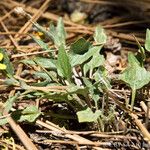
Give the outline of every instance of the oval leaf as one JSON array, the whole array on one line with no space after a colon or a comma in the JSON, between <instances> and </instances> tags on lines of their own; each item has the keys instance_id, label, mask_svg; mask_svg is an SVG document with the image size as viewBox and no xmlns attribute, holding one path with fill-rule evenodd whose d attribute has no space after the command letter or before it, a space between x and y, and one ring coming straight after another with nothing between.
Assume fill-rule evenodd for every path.
<instances>
[{"instance_id":1,"label":"oval leaf","mask_svg":"<svg viewBox=\"0 0 150 150\"><path fill-rule=\"evenodd\" d=\"M63 45L59 47L58 55L57 64L57 68L59 75L60 75L69 80L69 82L72 74L72 70L69 58L67 54Z\"/></svg>"}]
</instances>

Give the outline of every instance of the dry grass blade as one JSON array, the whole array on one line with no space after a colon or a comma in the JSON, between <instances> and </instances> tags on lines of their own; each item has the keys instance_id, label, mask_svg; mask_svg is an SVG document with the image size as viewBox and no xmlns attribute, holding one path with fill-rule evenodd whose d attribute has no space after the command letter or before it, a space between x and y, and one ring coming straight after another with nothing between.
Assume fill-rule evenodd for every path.
<instances>
[{"instance_id":1,"label":"dry grass blade","mask_svg":"<svg viewBox=\"0 0 150 150\"><path fill-rule=\"evenodd\" d=\"M131 113L130 115L134 120L134 121L140 130L146 140L150 143L150 134L143 124L142 123L138 118L136 115Z\"/></svg>"},{"instance_id":2,"label":"dry grass blade","mask_svg":"<svg viewBox=\"0 0 150 150\"><path fill-rule=\"evenodd\" d=\"M23 144L26 148L28 150L38 150L34 144L32 142L30 138L29 140L29 138L18 124L17 125L11 117L8 117L7 119L9 123L9 124L13 130L19 138Z\"/></svg>"},{"instance_id":3,"label":"dry grass blade","mask_svg":"<svg viewBox=\"0 0 150 150\"><path fill-rule=\"evenodd\" d=\"M65 137L69 138L75 141L76 141L74 144L76 144L76 142L79 144L84 145L92 145L97 146L102 145L106 145L109 143L107 142L93 142L89 140L78 135L72 134L74 135L70 134L66 133L68 134L65 134ZM38 121L37 119L36 124L44 127L53 131L54 131L58 132L56 131L63 133L65 133L65 131L61 128L57 126L52 123L48 122L50 123L45 123L39 120ZM55 140L47 140L48 143L48 141L51 142L55 142Z\"/></svg>"},{"instance_id":4,"label":"dry grass blade","mask_svg":"<svg viewBox=\"0 0 150 150\"><path fill-rule=\"evenodd\" d=\"M30 29L32 27L32 23L30 22L36 22L38 19L43 13L47 8L48 7L48 3L52 0L46 0L43 4L39 9L27 23L20 29L18 33L27 33ZM15 34L15 38L19 38L17 37L21 34L17 34L16 36Z\"/></svg>"}]
</instances>

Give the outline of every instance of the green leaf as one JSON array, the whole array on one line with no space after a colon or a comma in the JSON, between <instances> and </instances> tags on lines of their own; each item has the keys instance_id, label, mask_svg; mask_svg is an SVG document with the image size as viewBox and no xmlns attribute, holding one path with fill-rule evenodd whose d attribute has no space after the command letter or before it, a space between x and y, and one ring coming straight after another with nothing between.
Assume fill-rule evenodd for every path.
<instances>
[{"instance_id":1,"label":"green leaf","mask_svg":"<svg viewBox=\"0 0 150 150\"><path fill-rule=\"evenodd\" d=\"M70 94L80 94L84 96L84 95L88 94L88 88L86 87L82 87L74 85L69 85L66 90L68 90L66 91Z\"/></svg>"},{"instance_id":2,"label":"green leaf","mask_svg":"<svg viewBox=\"0 0 150 150\"><path fill-rule=\"evenodd\" d=\"M139 65L140 67L140 63L133 54L134 53L129 53L128 56L128 60L129 66L133 66L131 65L135 66L133 65Z\"/></svg>"},{"instance_id":3,"label":"green leaf","mask_svg":"<svg viewBox=\"0 0 150 150\"><path fill-rule=\"evenodd\" d=\"M145 47L146 50L149 51L150 51L150 30L148 29L147 28L146 34Z\"/></svg>"},{"instance_id":4,"label":"green leaf","mask_svg":"<svg viewBox=\"0 0 150 150\"><path fill-rule=\"evenodd\" d=\"M88 86L89 92L89 96L94 100L96 108L97 108L97 104L99 99L100 99L100 95L98 94L100 94L98 88L97 90L97 85L96 84L92 84L92 82L88 79L84 77L82 77L84 83L87 88Z\"/></svg>"},{"instance_id":5,"label":"green leaf","mask_svg":"<svg viewBox=\"0 0 150 150\"><path fill-rule=\"evenodd\" d=\"M19 95L19 93L16 93L18 94L14 94L16 95L9 98L8 99L5 103L4 106L5 110L3 111L8 112L12 109L10 108L12 108L13 104L17 99Z\"/></svg>"},{"instance_id":6,"label":"green leaf","mask_svg":"<svg viewBox=\"0 0 150 150\"><path fill-rule=\"evenodd\" d=\"M80 123L83 122L92 122L97 121L97 120L100 116L102 114L100 110L96 110L94 114L90 108L87 108L87 109L80 111L77 112L78 119Z\"/></svg>"},{"instance_id":7,"label":"green leaf","mask_svg":"<svg viewBox=\"0 0 150 150\"><path fill-rule=\"evenodd\" d=\"M91 43L87 41L83 38L81 38L79 39L72 44L71 45L70 49L73 53L81 55L79 54L83 54L87 52L91 44Z\"/></svg>"},{"instance_id":8,"label":"green leaf","mask_svg":"<svg viewBox=\"0 0 150 150\"><path fill-rule=\"evenodd\" d=\"M57 82L57 75L58 77L56 70L52 71L40 72L38 72L33 73L36 77L45 79L45 81L43 82L35 83L31 84L37 86L40 85L38 86L46 85L51 82L53 81Z\"/></svg>"},{"instance_id":9,"label":"green leaf","mask_svg":"<svg viewBox=\"0 0 150 150\"><path fill-rule=\"evenodd\" d=\"M66 34L64 26L63 19L61 18L59 18L56 29L56 33L57 37L59 40L59 42L54 44L58 45L56 46L58 47L62 45L65 46Z\"/></svg>"},{"instance_id":10,"label":"green leaf","mask_svg":"<svg viewBox=\"0 0 150 150\"><path fill-rule=\"evenodd\" d=\"M91 88L93 87L93 85L91 81L87 78L83 76L82 78L84 83L86 87Z\"/></svg>"},{"instance_id":11,"label":"green leaf","mask_svg":"<svg viewBox=\"0 0 150 150\"><path fill-rule=\"evenodd\" d=\"M95 53L90 61L84 65L84 75L88 72L86 71L93 70L95 68L100 66L103 65L105 60L103 55L100 55L99 52L97 53Z\"/></svg>"},{"instance_id":12,"label":"green leaf","mask_svg":"<svg viewBox=\"0 0 150 150\"><path fill-rule=\"evenodd\" d=\"M95 53L100 52L100 51L102 47L103 46L93 46L95 47L91 47L86 53L82 55L74 54L70 54L70 58L72 67L76 66L77 65L81 65L82 64L94 55Z\"/></svg>"},{"instance_id":13,"label":"green leaf","mask_svg":"<svg viewBox=\"0 0 150 150\"><path fill-rule=\"evenodd\" d=\"M0 126L2 126L6 124L7 123L8 123L6 116L5 118L1 118L0 121ZM0 112L0 117L2 117L2 114Z\"/></svg>"},{"instance_id":14,"label":"green leaf","mask_svg":"<svg viewBox=\"0 0 150 150\"><path fill-rule=\"evenodd\" d=\"M23 64L30 65L36 65L36 64L33 60L29 59L26 59L19 61L23 63Z\"/></svg>"},{"instance_id":15,"label":"green leaf","mask_svg":"<svg viewBox=\"0 0 150 150\"><path fill-rule=\"evenodd\" d=\"M49 27L49 32L53 33L54 35L55 33L55 27L53 23L51 21Z\"/></svg>"},{"instance_id":16,"label":"green leaf","mask_svg":"<svg viewBox=\"0 0 150 150\"><path fill-rule=\"evenodd\" d=\"M12 85L16 86L14 85L19 85L19 81L18 81L12 77L10 78L5 80L4 82L5 84L10 86Z\"/></svg>"},{"instance_id":17,"label":"green leaf","mask_svg":"<svg viewBox=\"0 0 150 150\"><path fill-rule=\"evenodd\" d=\"M34 61L38 63L38 64L44 68L49 69L56 69L56 65L54 64L56 64L56 60L48 58L40 57L35 57Z\"/></svg>"},{"instance_id":18,"label":"green leaf","mask_svg":"<svg viewBox=\"0 0 150 150\"><path fill-rule=\"evenodd\" d=\"M13 76L14 74L14 69L12 63L11 63L7 53L5 50L0 48L0 53L4 54L3 55L3 62L2 60L3 64L4 64L8 67L6 67L6 73L7 71L8 75Z\"/></svg>"},{"instance_id":19,"label":"green leaf","mask_svg":"<svg viewBox=\"0 0 150 150\"><path fill-rule=\"evenodd\" d=\"M140 63L142 67L143 67L145 59L146 59L145 49L143 48L135 36L134 37L138 46L139 50L136 56L136 57Z\"/></svg>"},{"instance_id":20,"label":"green leaf","mask_svg":"<svg viewBox=\"0 0 150 150\"><path fill-rule=\"evenodd\" d=\"M120 79L125 82L133 89L138 89L142 88L142 87L150 82L150 72L146 71L146 69L140 66L140 64L137 60L135 56L131 53L129 53L128 58L129 64L128 66L123 72L120 76Z\"/></svg>"},{"instance_id":21,"label":"green leaf","mask_svg":"<svg viewBox=\"0 0 150 150\"><path fill-rule=\"evenodd\" d=\"M21 115L18 121L20 122L24 121L33 122L39 117L41 113L36 106L29 106L25 108L21 113Z\"/></svg>"},{"instance_id":22,"label":"green leaf","mask_svg":"<svg viewBox=\"0 0 150 150\"><path fill-rule=\"evenodd\" d=\"M104 31L104 30L101 26L97 26L95 30L94 37L95 42L98 44L105 44L107 40L107 36Z\"/></svg>"},{"instance_id":23,"label":"green leaf","mask_svg":"<svg viewBox=\"0 0 150 150\"><path fill-rule=\"evenodd\" d=\"M34 73L33 73L36 77L46 79L47 81L51 81L51 79L47 73L43 72L36 72Z\"/></svg>"},{"instance_id":24,"label":"green leaf","mask_svg":"<svg viewBox=\"0 0 150 150\"><path fill-rule=\"evenodd\" d=\"M31 35L31 36L36 43L43 49L47 51L48 50L50 50L48 45L40 39L37 38Z\"/></svg>"},{"instance_id":25,"label":"green leaf","mask_svg":"<svg viewBox=\"0 0 150 150\"><path fill-rule=\"evenodd\" d=\"M64 102L69 100L68 94L64 93L45 93L43 97L48 99L51 100L55 101L56 102Z\"/></svg>"},{"instance_id":26,"label":"green leaf","mask_svg":"<svg viewBox=\"0 0 150 150\"><path fill-rule=\"evenodd\" d=\"M40 57L35 57L34 60L28 59L22 60L21 62L25 64L32 65L38 65L34 62L36 62L41 66L44 68L49 69L56 69L56 65L54 64L56 64L56 60L48 58Z\"/></svg>"},{"instance_id":27,"label":"green leaf","mask_svg":"<svg viewBox=\"0 0 150 150\"><path fill-rule=\"evenodd\" d=\"M30 85L34 86L38 86L43 87L47 86L50 82L49 80L46 80L42 82L37 82Z\"/></svg>"},{"instance_id":28,"label":"green leaf","mask_svg":"<svg viewBox=\"0 0 150 150\"><path fill-rule=\"evenodd\" d=\"M32 82L32 86L41 86L39 87L43 86L47 86L52 80L48 74L44 72L36 72L34 73L33 73L35 77L44 79L44 81L33 83Z\"/></svg>"},{"instance_id":29,"label":"green leaf","mask_svg":"<svg viewBox=\"0 0 150 150\"><path fill-rule=\"evenodd\" d=\"M63 45L62 44L59 48L58 55L57 63L57 67L59 75L61 75L65 78L70 81L72 73L72 70L69 58L67 54Z\"/></svg>"},{"instance_id":30,"label":"green leaf","mask_svg":"<svg viewBox=\"0 0 150 150\"><path fill-rule=\"evenodd\" d=\"M99 68L94 74L95 75L93 75L96 82L99 86L100 87L99 89L101 92L101 89L108 89L106 90L111 89L110 78L109 78L107 70L103 67Z\"/></svg>"}]
</instances>

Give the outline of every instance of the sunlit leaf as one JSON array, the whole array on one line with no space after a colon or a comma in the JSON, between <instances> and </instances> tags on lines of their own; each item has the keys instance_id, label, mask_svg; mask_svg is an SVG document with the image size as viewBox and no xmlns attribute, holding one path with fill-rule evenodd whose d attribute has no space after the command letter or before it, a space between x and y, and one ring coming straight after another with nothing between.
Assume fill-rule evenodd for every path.
<instances>
[{"instance_id":1,"label":"sunlit leaf","mask_svg":"<svg viewBox=\"0 0 150 150\"><path fill-rule=\"evenodd\" d=\"M7 122L8 124L7 118L0 118L0 126L5 125ZM2 114L0 112L0 117L2 117Z\"/></svg>"},{"instance_id":2,"label":"sunlit leaf","mask_svg":"<svg viewBox=\"0 0 150 150\"><path fill-rule=\"evenodd\" d=\"M106 35L104 30L101 26L97 26L95 30L94 37L95 42L98 44L105 44L107 40L107 35Z\"/></svg>"},{"instance_id":3,"label":"sunlit leaf","mask_svg":"<svg viewBox=\"0 0 150 150\"><path fill-rule=\"evenodd\" d=\"M49 69L56 69L56 65L54 64L56 64L56 60L48 58L40 57L35 57L34 60L30 59L25 59L21 61L23 63L27 65L38 65L38 64L44 68ZM36 62L39 64L34 63Z\"/></svg>"},{"instance_id":4,"label":"sunlit leaf","mask_svg":"<svg viewBox=\"0 0 150 150\"><path fill-rule=\"evenodd\" d=\"M99 68L94 74L95 75L93 75L96 82L97 84L98 82L100 87L99 90L104 89L108 89L106 90L111 89L110 79L105 68L101 67L103 68Z\"/></svg>"},{"instance_id":5,"label":"sunlit leaf","mask_svg":"<svg viewBox=\"0 0 150 150\"><path fill-rule=\"evenodd\" d=\"M86 109L81 111L76 112L78 113L77 114L79 122L93 122L97 120L100 116L102 114L100 110L96 110L93 114L93 111L89 108Z\"/></svg>"},{"instance_id":6,"label":"sunlit leaf","mask_svg":"<svg viewBox=\"0 0 150 150\"><path fill-rule=\"evenodd\" d=\"M63 21L62 18L59 18L56 29L51 23L50 28L50 30L48 31L38 24L36 23L34 23L34 25L38 30L42 32L53 41L56 47L58 48L62 45L65 46L66 33L64 27Z\"/></svg>"},{"instance_id":7,"label":"sunlit leaf","mask_svg":"<svg viewBox=\"0 0 150 150\"><path fill-rule=\"evenodd\" d=\"M4 106L6 112L9 112L11 109L13 105L13 104L17 99L19 95L19 93L16 93L18 94L14 94L16 95L9 98L8 99L5 103Z\"/></svg>"},{"instance_id":8,"label":"sunlit leaf","mask_svg":"<svg viewBox=\"0 0 150 150\"><path fill-rule=\"evenodd\" d=\"M132 53L129 53L128 58L129 64L128 66L123 72L120 76L120 79L125 82L133 89L138 89L142 88L142 87L150 82L150 72L146 71L146 69L140 66L140 64Z\"/></svg>"},{"instance_id":9,"label":"sunlit leaf","mask_svg":"<svg viewBox=\"0 0 150 150\"><path fill-rule=\"evenodd\" d=\"M95 53L100 52L100 51L102 47L103 46L96 46L89 48L89 49L86 53L82 55L74 54L70 54L70 58L72 67L78 65L82 64L94 55Z\"/></svg>"},{"instance_id":10,"label":"sunlit leaf","mask_svg":"<svg viewBox=\"0 0 150 150\"><path fill-rule=\"evenodd\" d=\"M21 115L18 121L20 122L24 121L33 122L39 117L41 113L36 106L29 106L25 108L25 109L21 111Z\"/></svg>"},{"instance_id":11,"label":"sunlit leaf","mask_svg":"<svg viewBox=\"0 0 150 150\"><path fill-rule=\"evenodd\" d=\"M103 55L100 55L98 51L97 53L95 53L90 61L84 65L84 74L88 73L87 72L87 71L92 70L95 68L100 66L103 65L105 60Z\"/></svg>"}]
</instances>

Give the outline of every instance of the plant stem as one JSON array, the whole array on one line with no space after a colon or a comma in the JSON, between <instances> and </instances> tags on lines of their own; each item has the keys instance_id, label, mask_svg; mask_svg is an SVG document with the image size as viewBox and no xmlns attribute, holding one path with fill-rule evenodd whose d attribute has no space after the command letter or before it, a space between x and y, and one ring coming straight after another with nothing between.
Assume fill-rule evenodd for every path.
<instances>
[{"instance_id":1,"label":"plant stem","mask_svg":"<svg viewBox=\"0 0 150 150\"><path fill-rule=\"evenodd\" d=\"M131 110L133 110L135 99L136 93L136 89L134 88L132 88L132 92L131 105Z\"/></svg>"},{"instance_id":2,"label":"plant stem","mask_svg":"<svg viewBox=\"0 0 150 150\"><path fill-rule=\"evenodd\" d=\"M104 125L101 119L99 117L97 120L98 128L98 129L100 132L104 132Z\"/></svg>"}]
</instances>

